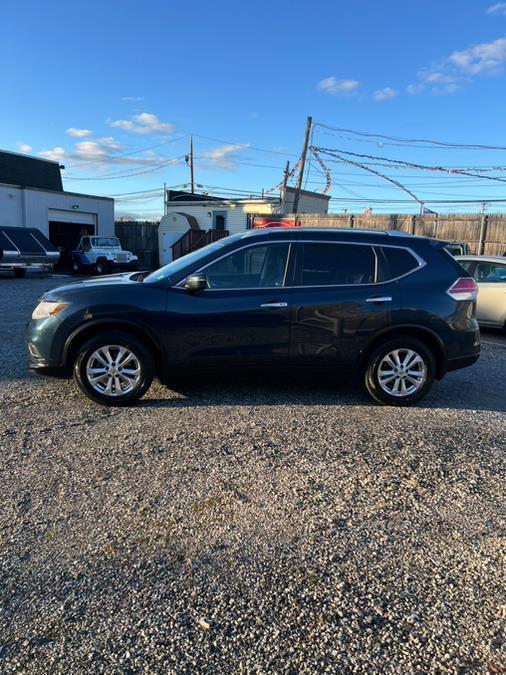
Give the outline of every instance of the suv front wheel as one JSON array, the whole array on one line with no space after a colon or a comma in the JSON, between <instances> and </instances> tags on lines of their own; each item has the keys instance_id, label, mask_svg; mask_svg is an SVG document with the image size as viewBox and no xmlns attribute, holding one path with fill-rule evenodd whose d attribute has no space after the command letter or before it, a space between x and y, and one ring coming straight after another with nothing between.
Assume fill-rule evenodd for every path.
<instances>
[{"instance_id":1,"label":"suv front wheel","mask_svg":"<svg viewBox=\"0 0 506 675\"><path fill-rule=\"evenodd\" d=\"M106 332L86 342L79 350L74 366L74 378L81 389L88 397L97 402L111 406L121 406L132 402L142 397L149 388L153 379L154 371L153 358L150 352L142 342L135 337L127 333L113 332Z\"/></svg>"},{"instance_id":2,"label":"suv front wheel","mask_svg":"<svg viewBox=\"0 0 506 675\"><path fill-rule=\"evenodd\" d=\"M431 387L435 376L435 360L431 351L419 340L407 336L392 339L383 343L374 350L367 363L365 374L365 386L370 395L379 402L386 405L407 406L415 403L425 396Z\"/></svg>"},{"instance_id":3,"label":"suv front wheel","mask_svg":"<svg viewBox=\"0 0 506 675\"><path fill-rule=\"evenodd\" d=\"M96 263L95 266L95 270L98 275L105 275L109 274L111 270L110 268L110 264L107 260L103 258L99 258Z\"/></svg>"}]
</instances>

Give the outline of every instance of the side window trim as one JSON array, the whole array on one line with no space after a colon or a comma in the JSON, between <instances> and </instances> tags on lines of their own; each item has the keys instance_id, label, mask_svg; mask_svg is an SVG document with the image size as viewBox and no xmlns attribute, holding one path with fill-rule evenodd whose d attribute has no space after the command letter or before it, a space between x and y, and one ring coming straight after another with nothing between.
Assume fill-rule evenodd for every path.
<instances>
[{"instance_id":1,"label":"side window trim","mask_svg":"<svg viewBox=\"0 0 506 675\"><path fill-rule=\"evenodd\" d=\"M393 282L406 277L418 271L427 265L426 261L417 254L414 250L407 246L388 244L375 244L371 242L354 242L323 239L291 240L285 241L277 240L270 242L256 242L237 248L218 257L192 272L192 276L200 273L215 263L245 249L272 244L289 244L287 260L283 285L278 287L260 287L266 290L272 290L282 288L323 288L376 286ZM334 244L356 246L367 246L372 248L375 259L375 281L361 284L328 284L305 286L301 284L302 268L303 245L308 243L323 244ZM392 248L406 250L418 262L418 266L404 274L388 280L378 280L379 269L377 248ZM259 289L243 288L215 289L206 289L202 292L241 290L261 290ZM183 288L187 277L184 277L172 287L176 288Z\"/></svg>"},{"instance_id":2,"label":"side window trim","mask_svg":"<svg viewBox=\"0 0 506 675\"><path fill-rule=\"evenodd\" d=\"M202 291L206 293L211 292L217 292L243 290L257 291L262 290L276 290L291 287L291 284L287 283L288 273L293 266L292 261L294 249L294 240L284 241L278 240L270 242L255 242L242 247L237 248L222 255L209 262L205 265L192 272L191 276L197 275L204 271L209 267L220 261L225 259L241 251L245 251L254 247L280 244L283 245L288 245L288 249L282 285L269 287L265 286L255 287L213 288L207 288ZM178 288L183 288L187 277L184 277L173 287Z\"/></svg>"}]
</instances>

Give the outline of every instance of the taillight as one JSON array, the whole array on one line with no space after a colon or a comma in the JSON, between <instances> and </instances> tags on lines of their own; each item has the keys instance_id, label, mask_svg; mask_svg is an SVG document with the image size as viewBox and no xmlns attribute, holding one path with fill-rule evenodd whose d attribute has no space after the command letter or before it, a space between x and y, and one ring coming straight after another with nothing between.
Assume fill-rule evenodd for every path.
<instances>
[{"instance_id":1,"label":"taillight","mask_svg":"<svg viewBox=\"0 0 506 675\"><path fill-rule=\"evenodd\" d=\"M473 301L477 299L479 289L474 279L467 277L461 277L454 282L447 292L454 300L461 301Z\"/></svg>"}]
</instances>

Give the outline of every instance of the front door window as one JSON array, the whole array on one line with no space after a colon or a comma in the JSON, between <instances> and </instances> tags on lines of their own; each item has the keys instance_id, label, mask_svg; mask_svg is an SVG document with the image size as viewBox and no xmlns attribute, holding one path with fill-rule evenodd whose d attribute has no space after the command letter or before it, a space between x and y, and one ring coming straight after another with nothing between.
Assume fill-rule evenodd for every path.
<instances>
[{"instance_id":1,"label":"front door window","mask_svg":"<svg viewBox=\"0 0 506 675\"><path fill-rule=\"evenodd\" d=\"M202 273L206 276L209 289L254 289L283 287L289 251L289 244L281 243L271 244L251 247L237 251L207 267Z\"/></svg>"}]
</instances>

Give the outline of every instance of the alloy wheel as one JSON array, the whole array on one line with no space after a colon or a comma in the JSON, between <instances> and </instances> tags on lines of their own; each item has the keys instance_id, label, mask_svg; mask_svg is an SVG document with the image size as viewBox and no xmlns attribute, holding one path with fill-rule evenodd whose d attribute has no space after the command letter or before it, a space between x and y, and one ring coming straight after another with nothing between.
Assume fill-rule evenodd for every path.
<instances>
[{"instance_id":1,"label":"alloy wheel","mask_svg":"<svg viewBox=\"0 0 506 675\"><path fill-rule=\"evenodd\" d=\"M100 394L112 397L118 397L129 393L138 385L141 379L141 366L138 357L129 349L120 345L104 345L95 350L90 356L86 365L86 376L91 387Z\"/></svg>"},{"instance_id":2,"label":"alloy wheel","mask_svg":"<svg viewBox=\"0 0 506 675\"><path fill-rule=\"evenodd\" d=\"M425 361L415 350L406 348L404 349L400 348L391 351L384 356L381 361L378 368L377 375L378 382L382 390L388 394L395 397L404 397L412 395L419 391L424 384L427 378L427 367Z\"/></svg>"}]
</instances>

